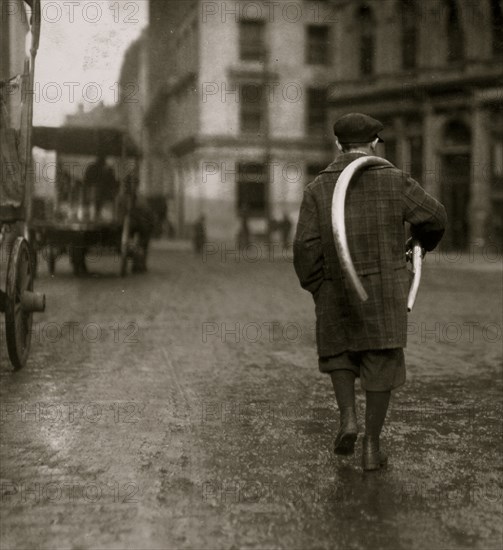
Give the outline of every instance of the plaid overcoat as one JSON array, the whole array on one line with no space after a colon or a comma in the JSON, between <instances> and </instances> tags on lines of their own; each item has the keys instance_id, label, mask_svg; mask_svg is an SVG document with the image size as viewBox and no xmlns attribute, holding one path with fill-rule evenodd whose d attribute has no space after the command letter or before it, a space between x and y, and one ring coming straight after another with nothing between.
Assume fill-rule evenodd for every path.
<instances>
[{"instance_id":1,"label":"plaid overcoat","mask_svg":"<svg viewBox=\"0 0 503 550\"><path fill-rule=\"evenodd\" d=\"M348 153L341 155L305 188L294 244L294 266L302 287L312 293L315 302L317 347L319 357L330 357L346 351L359 351L406 347L407 299L410 281L405 258L405 222L410 222L412 236L418 239L426 250L433 250L442 237L446 222L445 208L424 190L418 183L397 168L379 166L365 169L354 177L347 191L345 221L349 248L356 270L369 297L367 303L360 302L341 269L334 242L331 218L332 197L339 175L348 164L364 154Z\"/></svg>"}]
</instances>

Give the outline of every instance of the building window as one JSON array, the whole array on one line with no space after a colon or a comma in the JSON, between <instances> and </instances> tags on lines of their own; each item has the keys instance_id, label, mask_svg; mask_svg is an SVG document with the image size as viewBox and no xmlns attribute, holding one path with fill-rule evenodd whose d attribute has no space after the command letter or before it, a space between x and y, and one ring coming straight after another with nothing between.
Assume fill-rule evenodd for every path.
<instances>
[{"instance_id":1,"label":"building window","mask_svg":"<svg viewBox=\"0 0 503 550\"><path fill-rule=\"evenodd\" d=\"M415 69L417 65L417 30L416 21L417 15L416 5L414 0L401 0L399 4L401 11L401 40L402 62L402 70L408 70Z\"/></svg>"},{"instance_id":2,"label":"building window","mask_svg":"<svg viewBox=\"0 0 503 550\"><path fill-rule=\"evenodd\" d=\"M460 146L464 146L469 148L471 143L471 130L463 121L453 120L446 123L444 130L444 145L448 147L453 146L455 147Z\"/></svg>"},{"instance_id":3,"label":"building window","mask_svg":"<svg viewBox=\"0 0 503 550\"><path fill-rule=\"evenodd\" d=\"M367 76L372 75L374 71L375 45L375 22L371 7L364 5L358 10L358 24L360 31L360 71L362 75Z\"/></svg>"},{"instance_id":4,"label":"building window","mask_svg":"<svg viewBox=\"0 0 503 550\"><path fill-rule=\"evenodd\" d=\"M258 20L242 20L240 23L240 37L239 41L240 47L240 59L244 61L259 61L263 60L265 49L265 22Z\"/></svg>"},{"instance_id":5,"label":"building window","mask_svg":"<svg viewBox=\"0 0 503 550\"><path fill-rule=\"evenodd\" d=\"M328 117L327 106L327 92L325 88L309 88L307 91L307 133L310 135L321 136L325 134L327 118Z\"/></svg>"},{"instance_id":6,"label":"building window","mask_svg":"<svg viewBox=\"0 0 503 550\"><path fill-rule=\"evenodd\" d=\"M449 63L455 63L464 60L464 37L457 4L457 0L447 0L447 37L448 53L447 58Z\"/></svg>"},{"instance_id":7,"label":"building window","mask_svg":"<svg viewBox=\"0 0 503 550\"><path fill-rule=\"evenodd\" d=\"M241 132L246 133L259 133L263 130L265 114L265 100L264 86L261 84L246 84L240 86L240 114Z\"/></svg>"},{"instance_id":8,"label":"building window","mask_svg":"<svg viewBox=\"0 0 503 550\"><path fill-rule=\"evenodd\" d=\"M498 56L503 55L503 4L502 0L491 0L492 20L492 28L493 36L492 40L493 48L493 54Z\"/></svg>"},{"instance_id":9,"label":"building window","mask_svg":"<svg viewBox=\"0 0 503 550\"><path fill-rule=\"evenodd\" d=\"M239 212L252 216L265 216L267 211L267 176L266 165L261 163L239 163L237 177L237 208Z\"/></svg>"},{"instance_id":10,"label":"building window","mask_svg":"<svg viewBox=\"0 0 503 550\"><path fill-rule=\"evenodd\" d=\"M330 29L328 26L314 25L308 25L306 31L307 29L306 45L307 43L306 54L306 63L310 65L330 65Z\"/></svg>"}]
</instances>

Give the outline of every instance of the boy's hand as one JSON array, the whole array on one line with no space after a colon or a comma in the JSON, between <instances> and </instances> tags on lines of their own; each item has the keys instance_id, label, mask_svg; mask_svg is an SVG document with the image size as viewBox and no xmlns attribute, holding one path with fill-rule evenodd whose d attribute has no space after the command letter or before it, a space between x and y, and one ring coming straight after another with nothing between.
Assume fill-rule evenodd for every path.
<instances>
[{"instance_id":1,"label":"boy's hand","mask_svg":"<svg viewBox=\"0 0 503 550\"><path fill-rule=\"evenodd\" d=\"M413 249L416 244L419 244L419 242L411 237L407 240L406 245L406 261L408 261L412 263L413 259ZM424 259L426 252L426 251L422 246L421 248L421 258Z\"/></svg>"}]
</instances>

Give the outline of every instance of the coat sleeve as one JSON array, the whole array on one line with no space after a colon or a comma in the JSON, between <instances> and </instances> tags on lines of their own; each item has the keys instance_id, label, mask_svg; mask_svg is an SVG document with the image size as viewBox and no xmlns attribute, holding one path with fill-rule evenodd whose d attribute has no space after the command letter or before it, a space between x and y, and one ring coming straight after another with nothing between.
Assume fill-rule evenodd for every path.
<instances>
[{"instance_id":1,"label":"coat sleeve","mask_svg":"<svg viewBox=\"0 0 503 550\"><path fill-rule=\"evenodd\" d=\"M415 180L410 177L406 179L403 196L404 216L404 220L411 224L411 234L413 238L418 240L423 248L428 251L433 250L439 243L444 233L447 221L447 217L445 209L443 205L433 197L426 192Z\"/></svg>"},{"instance_id":2,"label":"coat sleeve","mask_svg":"<svg viewBox=\"0 0 503 550\"><path fill-rule=\"evenodd\" d=\"M302 288L314 294L318 291L323 281L323 255L322 251L317 208L316 203L310 190L306 188L300 210L299 218L293 245L294 257L294 266Z\"/></svg>"}]
</instances>

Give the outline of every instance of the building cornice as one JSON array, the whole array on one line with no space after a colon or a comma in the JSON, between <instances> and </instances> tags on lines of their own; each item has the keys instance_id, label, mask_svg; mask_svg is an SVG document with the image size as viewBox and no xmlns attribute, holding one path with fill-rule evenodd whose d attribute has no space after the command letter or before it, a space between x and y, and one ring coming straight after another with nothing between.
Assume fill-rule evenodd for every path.
<instances>
[{"instance_id":1,"label":"building cornice","mask_svg":"<svg viewBox=\"0 0 503 550\"><path fill-rule=\"evenodd\" d=\"M266 70L261 66L257 65L258 66L233 66L229 67L227 72L230 80L237 81L257 82L262 81L273 81L278 80L280 74L276 71Z\"/></svg>"},{"instance_id":2,"label":"building cornice","mask_svg":"<svg viewBox=\"0 0 503 550\"><path fill-rule=\"evenodd\" d=\"M371 81L358 80L352 81L339 81L332 84L329 89L328 100L333 105L345 104L349 101L360 100L379 99L379 100L396 98L400 96L405 99L412 98L418 98L425 94L433 94L441 92L458 91L461 87L468 91L481 86L495 87L503 84L503 71L501 66L494 65L480 72L454 71L449 73L445 68L435 70L421 71L411 74L383 75Z\"/></svg>"},{"instance_id":3,"label":"building cornice","mask_svg":"<svg viewBox=\"0 0 503 550\"><path fill-rule=\"evenodd\" d=\"M148 127L156 120L156 116L159 112L159 110L165 108L167 102L169 98L190 86L197 84L197 72L190 71L179 77L175 78L169 83L161 86L154 95L145 115L145 121Z\"/></svg>"}]
</instances>

